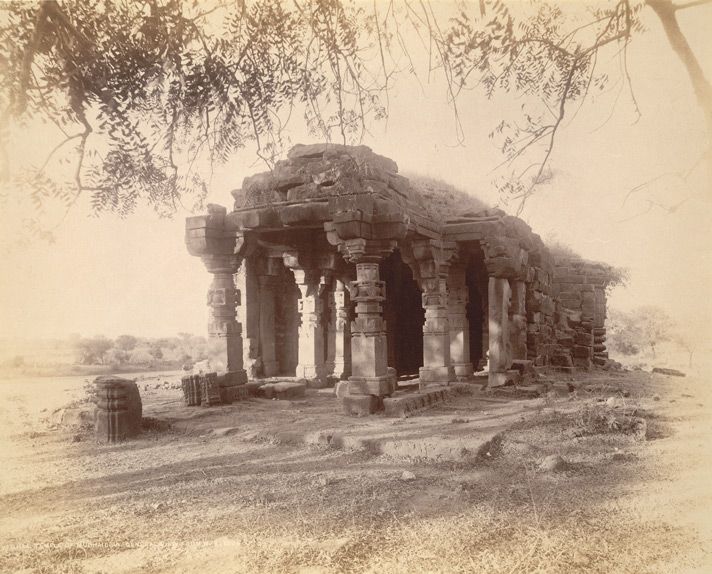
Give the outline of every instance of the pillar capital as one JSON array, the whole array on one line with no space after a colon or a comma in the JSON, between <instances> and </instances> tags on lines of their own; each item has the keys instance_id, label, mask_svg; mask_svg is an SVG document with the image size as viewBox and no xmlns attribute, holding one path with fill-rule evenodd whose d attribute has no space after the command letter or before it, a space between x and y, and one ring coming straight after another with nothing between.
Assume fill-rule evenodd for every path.
<instances>
[{"instance_id":1,"label":"pillar capital","mask_svg":"<svg viewBox=\"0 0 712 574\"><path fill-rule=\"evenodd\" d=\"M235 274L239 268L242 262L242 258L240 256L233 254L226 255L222 254L207 254L200 257L209 273L216 274Z\"/></svg>"},{"instance_id":2,"label":"pillar capital","mask_svg":"<svg viewBox=\"0 0 712 574\"><path fill-rule=\"evenodd\" d=\"M412 259L411 268L415 264L418 279L423 280L433 278L444 278L448 275L450 266L455 260L457 256L457 244L453 242L434 239L421 239L411 242L411 247Z\"/></svg>"},{"instance_id":3,"label":"pillar capital","mask_svg":"<svg viewBox=\"0 0 712 574\"><path fill-rule=\"evenodd\" d=\"M397 240L381 239L369 239L357 238L355 239L349 239L339 243L338 246L339 251L346 260L352 263L378 263L397 247Z\"/></svg>"}]
</instances>

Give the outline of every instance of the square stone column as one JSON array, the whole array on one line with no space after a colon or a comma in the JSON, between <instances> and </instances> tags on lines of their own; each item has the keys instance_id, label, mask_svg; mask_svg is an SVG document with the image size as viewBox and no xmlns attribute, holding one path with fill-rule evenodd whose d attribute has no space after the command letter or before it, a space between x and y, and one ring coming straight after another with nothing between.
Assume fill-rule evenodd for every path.
<instances>
[{"instance_id":1,"label":"square stone column","mask_svg":"<svg viewBox=\"0 0 712 574\"><path fill-rule=\"evenodd\" d=\"M245 258L235 277L235 283L241 294L241 304L238 310L238 319L242 325L244 367L250 380L262 375L263 371L262 358L260 352L260 305L259 260L252 255Z\"/></svg>"},{"instance_id":2,"label":"square stone column","mask_svg":"<svg viewBox=\"0 0 712 574\"><path fill-rule=\"evenodd\" d=\"M296 284L301 294L298 305L301 321L299 328L299 340L298 363L296 370L296 377L308 379L317 379L325 376L325 361L321 294L325 285L322 281L322 276L317 270L293 269Z\"/></svg>"},{"instance_id":3,"label":"square stone column","mask_svg":"<svg viewBox=\"0 0 712 574\"><path fill-rule=\"evenodd\" d=\"M336 279L333 288L329 295L330 313L327 340L327 358L326 363L327 373L341 379L347 378L351 373L351 359L350 326L348 306L348 292L343 281Z\"/></svg>"},{"instance_id":4,"label":"square stone column","mask_svg":"<svg viewBox=\"0 0 712 574\"><path fill-rule=\"evenodd\" d=\"M448 318L450 334L450 358L457 380L467 380L473 375L473 366L470 359L470 340L469 323L466 310L469 297L465 277L465 272L463 268L459 267L451 269L448 279L449 284L448 305Z\"/></svg>"},{"instance_id":5,"label":"square stone column","mask_svg":"<svg viewBox=\"0 0 712 574\"><path fill-rule=\"evenodd\" d=\"M243 364L243 352L242 325L237 321L236 308L240 303L240 291L235 287L234 274L239 266L239 260L236 256L214 255L206 255L201 258L214 278L208 291L207 303L210 311L207 352L212 368L217 371L223 370L234 373L235 381L246 382L247 377Z\"/></svg>"},{"instance_id":6,"label":"square stone column","mask_svg":"<svg viewBox=\"0 0 712 574\"><path fill-rule=\"evenodd\" d=\"M490 276L488 286L488 311L489 351L488 355L489 369L488 386L492 387L501 386L506 383L506 372L511 364L508 348L509 344L509 309L511 293L509 279Z\"/></svg>"},{"instance_id":7,"label":"square stone column","mask_svg":"<svg viewBox=\"0 0 712 574\"><path fill-rule=\"evenodd\" d=\"M423 290L422 299L425 312L425 321L423 327L423 366L419 371L420 384L426 384L435 382L444 383L455 380L455 372L451 364L450 347L450 329L448 317L448 295L446 282L445 278L430 278L421 280Z\"/></svg>"}]
</instances>

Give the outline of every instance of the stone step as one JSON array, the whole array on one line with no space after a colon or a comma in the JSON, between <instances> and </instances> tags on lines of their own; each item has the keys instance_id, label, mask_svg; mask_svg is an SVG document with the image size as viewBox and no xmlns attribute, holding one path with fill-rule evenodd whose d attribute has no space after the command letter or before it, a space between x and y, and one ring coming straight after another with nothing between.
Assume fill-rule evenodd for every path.
<instances>
[{"instance_id":1,"label":"stone step","mask_svg":"<svg viewBox=\"0 0 712 574\"><path fill-rule=\"evenodd\" d=\"M276 383L265 383L258 387L257 392L259 397L269 399L285 400L305 397L306 385L302 383L292 382L278 382Z\"/></svg>"},{"instance_id":2,"label":"stone step","mask_svg":"<svg viewBox=\"0 0 712 574\"><path fill-rule=\"evenodd\" d=\"M404 417L439 403L445 402L449 397L451 391L446 387L432 387L422 390L402 396L395 396L383 399L383 403L386 416L397 416Z\"/></svg>"}]
</instances>

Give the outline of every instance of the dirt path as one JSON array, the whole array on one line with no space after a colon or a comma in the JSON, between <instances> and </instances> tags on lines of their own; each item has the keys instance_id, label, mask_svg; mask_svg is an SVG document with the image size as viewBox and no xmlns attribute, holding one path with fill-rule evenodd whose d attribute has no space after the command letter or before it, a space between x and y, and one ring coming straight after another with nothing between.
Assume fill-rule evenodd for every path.
<instances>
[{"instance_id":1,"label":"dirt path","mask_svg":"<svg viewBox=\"0 0 712 574\"><path fill-rule=\"evenodd\" d=\"M476 394L463 396L409 419L348 419L339 414L333 400L314 393L302 401L253 401L231 407L188 409L180 405L177 393L157 391L144 395L145 415L172 422L172 429L147 431L139 440L116 446L96 446L86 434L32 431L13 435L3 447L4 460L0 495L1 571L14 572L484 572L712 572L712 497L709 474L712 396L701 380L593 373L577 391L523 402ZM545 470L540 466L549 454L564 457L558 470ZM344 441L328 443L319 438L339 432ZM413 450L415 444L429 444L428 449Z\"/></svg>"}]
</instances>

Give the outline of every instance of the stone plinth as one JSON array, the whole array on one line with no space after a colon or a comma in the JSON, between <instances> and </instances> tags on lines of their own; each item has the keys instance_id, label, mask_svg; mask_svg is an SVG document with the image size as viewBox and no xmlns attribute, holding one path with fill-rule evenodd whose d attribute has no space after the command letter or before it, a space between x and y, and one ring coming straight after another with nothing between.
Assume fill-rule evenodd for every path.
<instances>
[{"instance_id":1,"label":"stone plinth","mask_svg":"<svg viewBox=\"0 0 712 574\"><path fill-rule=\"evenodd\" d=\"M286 382L267 383L259 386L258 391L257 389L258 396L268 399L286 400L290 399L301 398L305 396L306 389L306 385L302 383L292 382L284 381Z\"/></svg>"},{"instance_id":2,"label":"stone plinth","mask_svg":"<svg viewBox=\"0 0 712 574\"><path fill-rule=\"evenodd\" d=\"M94 397L95 409L94 426L96 439L102 442L118 442L136 436L141 432L142 412L142 404L138 388L135 382L123 378L111 376L102 376L96 378L94 382Z\"/></svg>"}]
</instances>

